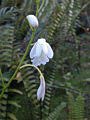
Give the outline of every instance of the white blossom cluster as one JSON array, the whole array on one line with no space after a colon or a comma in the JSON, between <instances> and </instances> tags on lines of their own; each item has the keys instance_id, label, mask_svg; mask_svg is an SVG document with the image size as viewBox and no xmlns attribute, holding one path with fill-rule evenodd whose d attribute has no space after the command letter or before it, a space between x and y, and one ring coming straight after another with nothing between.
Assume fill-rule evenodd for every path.
<instances>
[{"instance_id":1,"label":"white blossom cluster","mask_svg":"<svg viewBox=\"0 0 90 120\"><path fill-rule=\"evenodd\" d=\"M40 66L41 64L44 65L48 62L49 62L49 59L53 58L53 54L54 54L52 49L49 43L47 43L45 38L41 38L37 40L37 41L32 48L30 52L30 56L32 64L36 66ZM45 95L45 81L43 76L40 76L40 85L37 91L37 99L40 100L40 98L43 102ZM26 17L31 27L35 28L39 26L39 23L37 17L33 15L29 15Z\"/></svg>"}]
</instances>

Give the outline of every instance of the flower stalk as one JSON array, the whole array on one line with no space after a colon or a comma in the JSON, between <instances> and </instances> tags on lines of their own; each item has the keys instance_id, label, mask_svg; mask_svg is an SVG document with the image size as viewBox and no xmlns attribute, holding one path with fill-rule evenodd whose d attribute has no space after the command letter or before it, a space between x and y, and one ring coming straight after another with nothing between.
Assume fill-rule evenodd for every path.
<instances>
[{"instance_id":1,"label":"flower stalk","mask_svg":"<svg viewBox=\"0 0 90 120\"><path fill-rule=\"evenodd\" d=\"M45 82L44 77L42 73L39 68L34 65L30 64L27 64L20 67L20 69L22 69L26 67L33 67L39 72L40 76L40 85L37 91L37 98L38 100L42 100L43 102L45 95Z\"/></svg>"},{"instance_id":2,"label":"flower stalk","mask_svg":"<svg viewBox=\"0 0 90 120\"><path fill-rule=\"evenodd\" d=\"M20 67L20 69L22 69L26 67L33 67L39 72L40 76L44 76L43 75L39 68L32 64L26 64Z\"/></svg>"},{"instance_id":3,"label":"flower stalk","mask_svg":"<svg viewBox=\"0 0 90 120\"><path fill-rule=\"evenodd\" d=\"M36 16L38 16L39 7L40 3L40 0L36 0L36 6L37 4L36 8L37 6L36 11Z\"/></svg>"}]
</instances>

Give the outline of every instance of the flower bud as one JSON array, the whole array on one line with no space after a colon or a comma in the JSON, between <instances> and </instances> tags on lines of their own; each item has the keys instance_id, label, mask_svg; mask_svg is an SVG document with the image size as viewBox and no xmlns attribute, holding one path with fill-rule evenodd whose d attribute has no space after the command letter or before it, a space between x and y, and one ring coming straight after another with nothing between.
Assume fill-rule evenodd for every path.
<instances>
[{"instance_id":1,"label":"flower bud","mask_svg":"<svg viewBox=\"0 0 90 120\"><path fill-rule=\"evenodd\" d=\"M37 99L40 100L40 98L43 102L45 95L45 81L43 76L40 76L40 85L37 91Z\"/></svg>"},{"instance_id":2,"label":"flower bud","mask_svg":"<svg viewBox=\"0 0 90 120\"><path fill-rule=\"evenodd\" d=\"M33 15L29 15L26 17L29 23L32 27L38 27L39 25L39 23L37 17Z\"/></svg>"}]
</instances>

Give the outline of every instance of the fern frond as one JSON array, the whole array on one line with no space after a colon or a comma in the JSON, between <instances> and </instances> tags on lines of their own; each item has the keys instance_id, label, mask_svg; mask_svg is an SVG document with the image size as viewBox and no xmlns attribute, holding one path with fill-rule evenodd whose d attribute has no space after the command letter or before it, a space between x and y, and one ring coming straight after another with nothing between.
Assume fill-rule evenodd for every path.
<instances>
[{"instance_id":1,"label":"fern frond","mask_svg":"<svg viewBox=\"0 0 90 120\"><path fill-rule=\"evenodd\" d=\"M11 23L9 22L12 21L10 22L15 21L15 16L17 12L15 7L4 7L0 9L0 24L7 22Z\"/></svg>"},{"instance_id":2,"label":"fern frond","mask_svg":"<svg viewBox=\"0 0 90 120\"><path fill-rule=\"evenodd\" d=\"M15 115L14 115L13 111L10 110L11 106L12 107L20 108L21 107L16 101L11 98L12 94L13 96L15 92L16 93L21 94L22 92L18 90L14 89L11 89L7 88L3 96L0 100L0 119L3 120L9 119L10 120L17 120ZM0 79L0 93L2 90L2 83ZM4 78L4 82L6 85L7 81L7 78Z\"/></svg>"},{"instance_id":3,"label":"fern frond","mask_svg":"<svg viewBox=\"0 0 90 120\"><path fill-rule=\"evenodd\" d=\"M12 58L13 48L14 34L14 27L12 26L6 25L2 25L4 26L0 26L0 54L1 52L0 59L0 67L5 66L6 64L7 67L11 66L12 62Z\"/></svg>"},{"instance_id":4,"label":"fern frond","mask_svg":"<svg viewBox=\"0 0 90 120\"><path fill-rule=\"evenodd\" d=\"M84 100L83 96L79 95L76 99L75 101L71 93L67 94L70 96L68 96L69 98L69 120L84 120L84 111L85 113L84 108Z\"/></svg>"},{"instance_id":5,"label":"fern frond","mask_svg":"<svg viewBox=\"0 0 90 120\"><path fill-rule=\"evenodd\" d=\"M38 11L39 15L38 14L39 17L42 16L43 13L49 2L49 0L42 0L41 5Z\"/></svg>"},{"instance_id":6,"label":"fern frond","mask_svg":"<svg viewBox=\"0 0 90 120\"><path fill-rule=\"evenodd\" d=\"M14 0L2 0L2 6L14 6L15 2Z\"/></svg>"},{"instance_id":7,"label":"fern frond","mask_svg":"<svg viewBox=\"0 0 90 120\"><path fill-rule=\"evenodd\" d=\"M54 83L56 72L57 72L56 67L56 61L55 63L53 60L52 65L53 63L52 68L49 69L51 69L49 73L45 74L46 78L46 85L47 87L45 97L43 108L42 112L43 111L44 111L43 114L45 116L47 116L49 114L50 110L51 103L52 93L53 87L52 87ZM47 75L48 74L50 75ZM47 77L48 76L50 77Z\"/></svg>"},{"instance_id":8,"label":"fern frond","mask_svg":"<svg viewBox=\"0 0 90 120\"><path fill-rule=\"evenodd\" d=\"M28 67L27 67L20 72L22 72L22 76L25 89L26 93L30 100L29 102L32 104L33 108L32 107L31 112L33 112L34 118L38 120L39 118L40 120L40 113L39 108L40 110L40 105L38 101L36 96L37 90L37 84L38 82L36 77L35 76L36 73L35 72L32 68Z\"/></svg>"},{"instance_id":9,"label":"fern frond","mask_svg":"<svg viewBox=\"0 0 90 120\"><path fill-rule=\"evenodd\" d=\"M63 102L55 108L53 112L51 112L47 118L44 120L57 120L59 117L62 110L66 107L66 104L67 103Z\"/></svg>"},{"instance_id":10,"label":"fern frond","mask_svg":"<svg viewBox=\"0 0 90 120\"><path fill-rule=\"evenodd\" d=\"M9 119L13 120L17 120L16 116L13 114L8 112L7 117Z\"/></svg>"},{"instance_id":11,"label":"fern frond","mask_svg":"<svg viewBox=\"0 0 90 120\"><path fill-rule=\"evenodd\" d=\"M54 19L53 20L53 21L50 26L48 33L48 38L47 36L48 40L52 40L58 27L60 24L61 19L63 15L63 11L59 8L59 10L57 7L56 11L54 11L55 14L50 17L56 18Z\"/></svg>"}]
</instances>

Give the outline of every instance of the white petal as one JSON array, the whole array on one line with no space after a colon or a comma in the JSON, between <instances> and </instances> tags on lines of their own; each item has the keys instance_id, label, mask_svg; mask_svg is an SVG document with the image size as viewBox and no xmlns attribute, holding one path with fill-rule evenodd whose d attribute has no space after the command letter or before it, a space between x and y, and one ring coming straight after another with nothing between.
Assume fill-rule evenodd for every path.
<instances>
[{"instance_id":1,"label":"white petal","mask_svg":"<svg viewBox=\"0 0 90 120\"><path fill-rule=\"evenodd\" d=\"M40 100L40 98L43 102L45 95L45 81L43 76L41 76L40 79L40 85L37 91L37 99Z\"/></svg>"},{"instance_id":2,"label":"white petal","mask_svg":"<svg viewBox=\"0 0 90 120\"><path fill-rule=\"evenodd\" d=\"M47 41L43 38L40 39L39 38L37 42L40 44L43 44Z\"/></svg>"},{"instance_id":3,"label":"white petal","mask_svg":"<svg viewBox=\"0 0 90 120\"><path fill-rule=\"evenodd\" d=\"M45 94L45 81L43 76L40 76L40 79L42 87L42 102L44 100Z\"/></svg>"},{"instance_id":4,"label":"white petal","mask_svg":"<svg viewBox=\"0 0 90 120\"><path fill-rule=\"evenodd\" d=\"M39 24L38 21L37 17L33 15L29 15L26 17L29 23L32 27L38 27Z\"/></svg>"},{"instance_id":5,"label":"white petal","mask_svg":"<svg viewBox=\"0 0 90 120\"><path fill-rule=\"evenodd\" d=\"M41 64L45 65L48 61L49 63L49 58L42 52L40 57L35 57L31 60L33 65L38 66L42 65Z\"/></svg>"},{"instance_id":6,"label":"white petal","mask_svg":"<svg viewBox=\"0 0 90 120\"><path fill-rule=\"evenodd\" d=\"M37 91L37 99L40 100L40 98L43 102L45 95L45 88L44 87L40 85Z\"/></svg>"},{"instance_id":7,"label":"white petal","mask_svg":"<svg viewBox=\"0 0 90 120\"><path fill-rule=\"evenodd\" d=\"M41 64L41 62L39 58L37 57L35 57L35 58L31 60L33 65L38 66L42 65Z\"/></svg>"},{"instance_id":8,"label":"white petal","mask_svg":"<svg viewBox=\"0 0 90 120\"><path fill-rule=\"evenodd\" d=\"M48 52L48 48L46 43L43 45L42 46L43 52L47 55Z\"/></svg>"},{"instance_id":9,"label":"white petal","mask_svg":"<svg viewBox=\"0 0 90 120\"><path fill-rule=\"evenodd\" d=\"M38 39L37 43L41 46L44 53L47 54L48 50L47 48L46 41L44 38L40 38L42 39Z\"/></svg>"},{"instance_id":10,"label":"white petal","mask_svg":"<svg viewBox=\"0 0 90 120\"><path fill-rule=\"evenodd\" d=\"M36 47L37 43L35 43L30 52L30 58L34 58L36 55Z\"/></svg>"},{"instance_id":11,"label":"white petal","mask_svg":"<svg viewBox=\"0 0 90 120\"><path fill-rule=\"evenodd\" d=\"M42 51L42 47L37 43L36 48L36 57L39 57L40 56Z\"/></svg>"},{"instance_id":12,"label":"white petal","mask_svg":"<svg viewBox=\"0 0 90 120\"><path fill-rule=\"evenodd\" d=\"M37 66L41 65L41 64L45 65L48 61L49 63L49 58L52 58L53 56L53 51L51 47L46 41L46 40L42 38L43 39L38 39L38 41L36 42L31 50L30 54L30 58L32 58L32 60L31 60L34 65Z\"/></svg>"},{"instance_id":13,"label":"white petal","mask_svg":"<svg viewBox=\"0 0 90 120\"><path fill-rule=\"evenodd\" d=\"M45 65L48 61L49 63L49 60L47 56L45 54L41 60L41 64Z\"/></svg>"},{"instance_id":14,"label":"white petal","mask_svg":"<svg viewBox=\"0 0 90 120\"><path fill-rule=\"evenodd\" d=\"M48 48L48 51L47 56L50 58L52 58L54 53L53 52L53 51L51 47L48 43L46 43Z\"/></svg>"},{"instance_id":15,"label":"white petal","mask_svg":"<svg viewBox=\"0 0 90 120\"><path fill-rule=\"evenodd\" d=\"M42 96L41 100L43 101L45 96L45 88L43 88L42 91Z\"/></svg>"},{"instance_id":16,"label":"white petal","mask_svg":"<svg viewBox=\"0 0 90 120\"><path fill-rule=\"evenodd\" d=\"M37 99L40 100L42 96L42 92L40 91L42 91L42 87L40 85L37 91Z\"/></svg>"}]
</instances>

